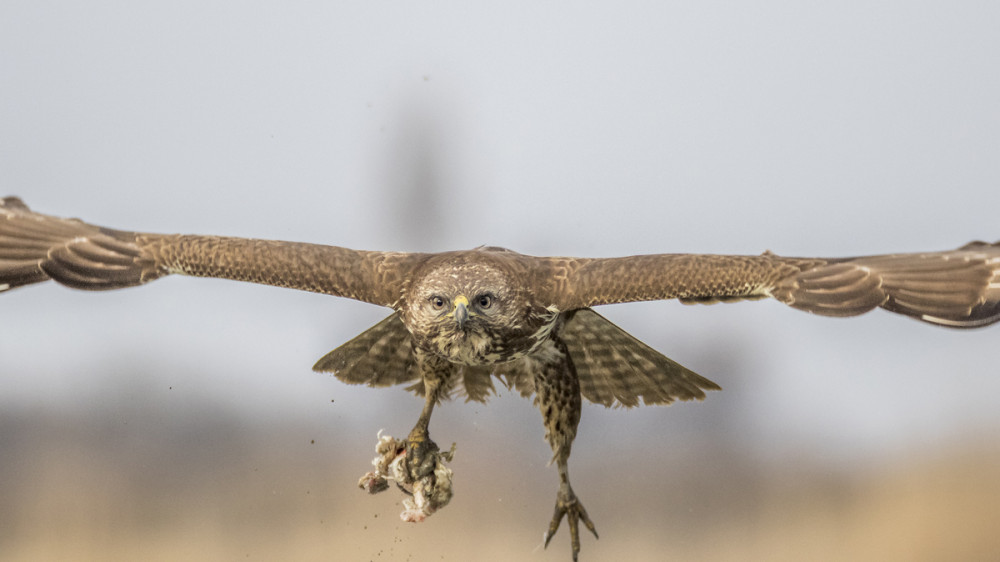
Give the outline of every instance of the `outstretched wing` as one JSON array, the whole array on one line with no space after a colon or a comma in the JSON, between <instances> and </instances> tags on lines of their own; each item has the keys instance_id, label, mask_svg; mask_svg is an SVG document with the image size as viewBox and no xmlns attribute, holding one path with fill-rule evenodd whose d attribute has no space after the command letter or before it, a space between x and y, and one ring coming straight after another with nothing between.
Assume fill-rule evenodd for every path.
<instances>
[{"instance_id":1,"label":"outstretched wing","mask_svg":"<svg viewBox=\"0 0 1000 562\"><path fill-rule=\"evenodd\" d=\"M384 306L393 306L400 297L409 272L423 258L422 254L358 251L335 246L214 236L144 234L103 228L74 219L63 219L33 212L16 197L0 198L0 291L51 279L73 288L94 290L115 289L143 284L168 274L222 278L303 290L350 298Z\"/></svg>"},{"instance_id":2,"label":"outstretched wing","mask_svg":"<svg viewBox=\"0 0 1000 562\"><path fill-rule=\"evenodd\" d=\"M689 303L703 303L772 297L795 308L827 316L852 316L880 307L938 325L967 328L984 326L1000 320L1000 243L973 242L956 250L940 252L883 255L841 259L787 258L768 253L758 256L674 254L649 255L602 259L566 258L541 258L541 268L549 279L539 296L564 311L604 304L676 298Z\"/></svg>"}]
</instances>

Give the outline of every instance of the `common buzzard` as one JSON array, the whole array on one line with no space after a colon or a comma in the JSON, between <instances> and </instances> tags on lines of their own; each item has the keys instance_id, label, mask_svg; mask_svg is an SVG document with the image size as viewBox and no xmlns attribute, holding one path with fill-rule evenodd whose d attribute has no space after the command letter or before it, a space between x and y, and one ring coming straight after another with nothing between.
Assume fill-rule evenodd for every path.
<instances>
[{"instance_id":1,"label":"common buzzard","mask_svg":"<svg viewBox=\"0 0 1000 562\"><path fill-rule=\"evenodd\" d=\"M448 458L429 437L428 426L434 405L456 394L484 402L493 390L493 377L527 397L535 395L560 478L553 517L545 535L547 545L564 518L568 519L574 561L579 551L579 522L596 535L595 527L570 484L567 466L584 399L604 405L668 404L676 400L700 399L718 386L655 351L596 313L592 306L667 298L692 303L774 298L794 308L826 316L853 316L879 307L929 323L956 328L979 328L1000 320L1000 243L974 242L952 251L832 259L781 257L768 252L758 256L664 254L602 259L528 256L495 246L434 254L360 251L334 246L213 236L151 234L121 231L33 212L16 197L0 199L0 292L51 279L75 289L102 290L137 286L170 274L231 279L341 296L391 308L393 314L319 360L313 369L332 372L344 382L377 386L405 384L424 399L423 411L406 440L382 439L379 451L385 462L361 482L372 493L385 488L387 477L419 491L403 518L419 521L450 499L450 472L440 462Z\"/></svg>"}]
</instances>

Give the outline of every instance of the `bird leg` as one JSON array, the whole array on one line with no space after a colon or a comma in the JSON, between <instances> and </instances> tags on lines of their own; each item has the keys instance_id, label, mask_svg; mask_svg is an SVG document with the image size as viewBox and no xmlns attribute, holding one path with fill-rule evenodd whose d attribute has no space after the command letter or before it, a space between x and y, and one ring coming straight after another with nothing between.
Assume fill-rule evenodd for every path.
<instances>
[{"instance_id":1,"label":"bird leg","mask_svg":"<svg viewBox=\"0 0 1000 562\"><path fill-rule=\"evenodd\" d=\"M424 381L425 401L422 411L415 425L406 439L406 455L411 479L416 481L434 471L435 457L439 450L437 445L429 436L429 423L432 412L437 399L437 392L440 382L437 378Z\"/></svg>"},{"instance_id":2,"label":"bird leg","mask_svg":"<svg viewBox=\"0 0 1000 562\"><path fill-rule=\"evenodd\" d=\"M428 426L442 380L441 376L424 376L425 403L421 414L406 440L400 440L380 433L376 449L378 456L372 461L376 469L363 475L358 486L374 495L389 488L388 480L393 480L402 491L410 496L402 501L405 509L401 514L401 519L408 522L419 522L447 504L452 496L452 470L443 464L453 459L455 445L447 452L441 452L438 446L429 437ZM431 371L432 375L441 373Z\"/></svg>"},{"instance_id":3,"label":"bird leg","mask_svg":"<svg viewBox=\"0 0 1000 562\"><path fill-rule=\"evenodd\" d=\"M588 516L586 510L573 491L569 481L567 461L560 458L558 465L560 484L556 499L554 514L547 530L544 535L544 543L546 548L557 531L563 518L567 518L570 534L573 560L577 561L580 548L578 524L581 520L586 527L595 537L599 538L595 526Z\"/></svg>"},{"instance_id":4,"label":"bird leg","mask_svg":"<svg viewBox=\"0 0 1000 562\"><path fill-rule=\"evenodd\" d=\"M526 365L533 374L537 405L542 413L547 439L554 453L553 460L557 465L560 482L556 497L554 513L544 538L546 548L558 529L564 517L568 521L573 560L577 560L580 548L579 521L583 522L587 529L597 538L598 534L583 505L571 487L568 472L568 461L582 410L582 402L577 374L564 343L554 337L534 354L525 358Z\"/></svg>"}]
</instances>

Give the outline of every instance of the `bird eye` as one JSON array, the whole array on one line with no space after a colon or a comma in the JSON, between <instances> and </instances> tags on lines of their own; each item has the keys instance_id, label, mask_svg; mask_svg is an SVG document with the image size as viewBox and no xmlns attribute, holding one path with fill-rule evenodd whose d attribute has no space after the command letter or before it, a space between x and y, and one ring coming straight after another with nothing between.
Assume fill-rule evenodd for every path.
<instances>
[{"instance_id":1,"label":"bird eye","mask_svg":"<svg viewBox=\"0 0 1000 562\"><path fill-rule=\"evenodd\" d=\"M433 308L437 310L442 310L445 306L446 302L444 298L439 296L432 296L429 300Z\"/></svg>"},{"instance_id":2,"label":"bird eye","mask_svg":"<svg viewBox=\"0 0 1000 562\"><path fill-rule=\"evenodd\" d=\"M477 302L480 309L489 309L493 304L493 297L489 294L483 294L478 297Z\"/></svg>"}]
</instances>

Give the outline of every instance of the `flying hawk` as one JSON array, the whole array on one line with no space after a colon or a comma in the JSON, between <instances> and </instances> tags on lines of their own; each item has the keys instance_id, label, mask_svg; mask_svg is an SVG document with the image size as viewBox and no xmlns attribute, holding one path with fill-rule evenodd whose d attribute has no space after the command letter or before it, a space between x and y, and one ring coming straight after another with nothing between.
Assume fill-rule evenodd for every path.
<instances>
[{"instance_id":1,"label":"flying hawk","mask_svg":"<svg viewBox=\"0 0 1000 562\"><path fill-rule=\"evenodd\" d=\"M704 398L704 391L720 387L655 351L593 311L596 305L664 299L701 303L772 297L797 309L827 316L853 316L879 307L929 323L956 328L979 328L1000 320L1000 243L974 242L952 251L831 259L781 257L768 252L758 256L664 254L602 259L528 256L495 246L434 254L358 251L335 246L214 236L149 234L122 231L35 213L16 197L0 199L0 292L51 279L76 289L103 290L141 285L170 274L231 279L341 296L391 308L393 314L319 360L313 369L332 372L344 382L380 386L403 384L425 399L422 413L406 440L385 440L386 460L396 460L397 480L441 487L440 459L447 458L429 437L428 426L434 405L457 394L484 402L493 390L493 377L527 397L534 393L561 478L552 519L545 536L546 546L564 518L568 520L574 561L579 553L579 522L596 535L595 527L570 484L567 465L580 416L582 398L607 406L634 406ZM424 497L433 504L424 515L447 502L451 490L443 490L444 497ZM374 492L385 484L372 477L365 484Z\"/></svg>"}]
</instances>

